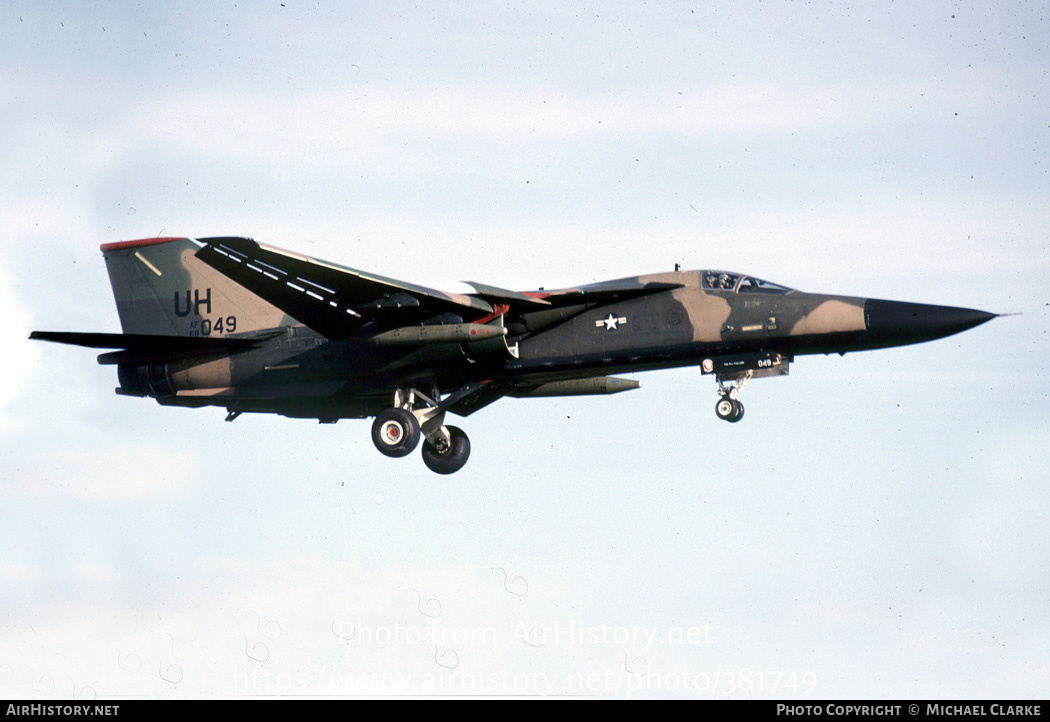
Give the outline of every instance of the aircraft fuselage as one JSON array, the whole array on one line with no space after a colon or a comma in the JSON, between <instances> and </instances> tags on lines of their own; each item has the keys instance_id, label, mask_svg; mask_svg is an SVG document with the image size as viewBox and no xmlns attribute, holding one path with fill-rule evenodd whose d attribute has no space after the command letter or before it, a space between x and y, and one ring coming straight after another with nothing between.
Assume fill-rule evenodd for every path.
<instances>
[{"instance_id":1,"label":"aircraft fuselage","mask_svg":"<svg viewBox=\"0 0 1050 722\"><path fill-rule=\"evenodd\" d=\"M704 359L774 352L789 360L798 355L840 353L897 346L935 339L970 328L992 318L993 314L967 309L791 291L782 295L701 289L699 272L683 271L615 282L684 284L680 288L603 304L581 304L523 314L516 357L504 352L501 336L495 352L469 343L429 343L406 355L404 347L378 345L363 337L332 340L301 324L287 326L256 350L210 360L189 359L164 365L121 364L121 382L125 393L157 397L165 404L194 406L217 405L248 411L271 411L296 416L319 416L325 420L368 416L389 405L386 397L397 388L413 384L435 384L442 388L492 381L531 384L702 364ZM544 314L566 316L553 322Z\"/></svg>"}]
</instances>

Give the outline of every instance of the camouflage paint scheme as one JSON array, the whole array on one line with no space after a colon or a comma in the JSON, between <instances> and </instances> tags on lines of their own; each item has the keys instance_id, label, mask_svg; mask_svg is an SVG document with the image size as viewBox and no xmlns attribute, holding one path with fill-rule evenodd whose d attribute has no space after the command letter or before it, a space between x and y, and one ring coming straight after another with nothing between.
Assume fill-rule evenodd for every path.
<instances>
[{"instance_id":1,"label":"camouflage paint scheme","mask_svg":"<svg viewBox=\"0 0 1050 722\"><path fill-rule=\"evenodd\" d=\"M940 338L983 323L995 314L966 309L806 293L739 274L719 271L678 271L633 277L567 289L517 292L474 282L475 294L452 294L360 271L241 238L159 238L102 245L122 326L123 334L34 333L33 338L114 350L99 356L99 363L118 365L119 394L155 398L163 405L224 407L230 421L242 412L274 413L325 421L381 415L397 407L413 413L432 447L441 451L455 435L443 423L445 411L466 416L503 396L517 397L613 393L638 387L638 382L611 378L608 374L697 365L718 378L722 419L737 422L744 412L735 395L749 378L785 374L795 356L880 348ZM414 431L410 420L387 422L391 436Z\"/></svg>"}]
</instances>

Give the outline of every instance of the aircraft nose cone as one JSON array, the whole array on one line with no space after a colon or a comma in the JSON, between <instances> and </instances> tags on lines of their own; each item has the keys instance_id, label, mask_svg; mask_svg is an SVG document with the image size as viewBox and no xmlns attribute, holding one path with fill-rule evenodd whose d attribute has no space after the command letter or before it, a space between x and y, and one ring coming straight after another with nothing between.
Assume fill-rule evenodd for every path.
<instances>
[{"instance_id":1,"label":"aircraft nose cone","mask_svg":"<svg viewBox=\"0 0 1050 722\"><path fill-rule=\"evenodd\" d=\"M889 344L900 343L915 343L944 337L970 329L996 317L997 314L973 309L870 299L865 302L865 313L868 332L875 340Z\"/></svg>"}]
</instances>

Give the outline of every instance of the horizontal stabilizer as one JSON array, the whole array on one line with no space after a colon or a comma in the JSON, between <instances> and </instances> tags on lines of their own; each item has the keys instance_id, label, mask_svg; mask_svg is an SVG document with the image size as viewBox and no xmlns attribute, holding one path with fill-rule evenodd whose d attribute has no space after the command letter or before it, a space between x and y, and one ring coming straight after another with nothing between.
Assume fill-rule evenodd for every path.
<instances>
[{"instance_id":1,"label":"horizontal stabilizer","mask_svg":"<svg viewBox=\"0 0 1050 722\"><path fill-rule=\"evenodd\" d=\"M212 357L240 353L256 347L280 332L273 332L251 338L220 338L135 334L89 333L32 331L29 339L46 341L99 349L115 349L115 353L104 354L99 357L99 364L167 362L194 357Z\"/></svg>"}]
</instances>

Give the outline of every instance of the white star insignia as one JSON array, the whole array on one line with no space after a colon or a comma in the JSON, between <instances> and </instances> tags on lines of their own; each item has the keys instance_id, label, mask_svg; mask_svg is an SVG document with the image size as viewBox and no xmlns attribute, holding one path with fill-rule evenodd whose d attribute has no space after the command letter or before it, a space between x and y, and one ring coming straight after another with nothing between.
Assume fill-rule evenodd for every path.
<instances>
[{"instance_id":1,"label":"white star insignia","mask_svg":"<svg viewBox=\"0 0 1050 722\"><path fill-rule=\"evenodd\" d=\"M596 327L600 327L604 325L607 331L617 330L619 324L623 324L627 322L627 317L619 317L611 313L608 316L595 322Z\"/></svg>"}]
</instances>

